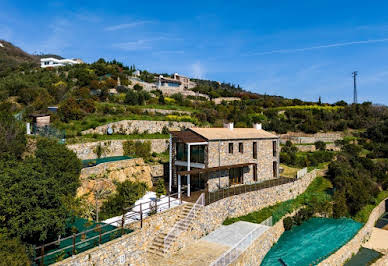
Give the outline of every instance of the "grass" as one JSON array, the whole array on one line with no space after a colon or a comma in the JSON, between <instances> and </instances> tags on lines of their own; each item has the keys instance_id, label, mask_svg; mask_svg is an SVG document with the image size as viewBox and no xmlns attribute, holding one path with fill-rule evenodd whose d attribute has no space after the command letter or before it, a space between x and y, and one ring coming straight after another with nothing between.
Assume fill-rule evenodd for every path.
<instances>
[{"instance_id":1,"label":"grass","mask_svg":"<svg viewBox=\"0 0 388 266\"><path fill-rule=\"evenodd\" d=\"M160 121L168 121L189 122L196 123L196 120L189 116L176 116L168 115L170 116L158 115L153 115L135 114L130 113L130 114L107 115L99 114L92 114L85 117L81 120L73 120L67 123L56 121L54 126L59 129L66 130L66 136L74 136L78 135L82 131L93 128L113 122L117 122L123 120L137 120Z\"/></svg>"},{"instance_id":2,"label":"grass","mask_svg":"<svg viewBox=\"0 0 388 266\"><path fill-rule=\"evenodd\" d=\"M168 139L170 135L166 134L156 133L154 134L137 134L125 135L119 134L107 135L89 134L72 138L69 138L66 140L67 144L74 144L79 143L94 142L108 140L123 140L144 139Z\"/></svg>"},{"instance_id":3,"label":"grass","mask_svg":"<svg viewBox=\"0 0 388 266\"><path fill-rule=\"evenodd\" d=\"M368 221L370 214L377 205L386 198L388 197L388 191L381 191L378 195L375 200L375 204L369 204L363 207L353 218L355 220L362 223L366 223Z\"/></svg>"},{"instance_id":4,"label":"grass","mask_svg":"<svg viewBox=\"0 0 388 266\"><path fill-rule=\"evenodd\" d=\"M330 106L312 105L299 105L295 106L289 106L270 108L273 110L293 110L291 109L298 110L304 110L308 109L310 110L314 109L319 110L333 110L335 111L344 108L343 106Z\"/></svg>"},{"instance_id":5,"label":"grass","mask_svg":"<svg viewBox=\"0 0 388 266\"><path fill-rule=\"evenodd\" d=\"M148 104L144 105L131 105L130 107L132 108L143 109L147 108L152 109L173 110L182 111L194 112L196 110L191 107L183 106L182 106L174 104L167 104L163 105L157 104ZM102 107L105 105L107 105L111 107L119 107L124 108L129 107L128 105L116 103L97 103L97 106L101 108Z\"/></svg>"},{"instance_id":6,"label":"grass","mask_svg":"<svg viewBox=\"0 0 388 266\"><path fill-rule=\"evenodd\" d=\"M330 197L327 192L332 186L331 182L327 179L323 177L317 177L308 187L304 193L300 194L297 198L276 204L248 214L246 215L234 218L227 218L222 224L227 225L234 223L238 221L245 221L255 223L260 223L262 222L271 216L273 216L273 222L275 223L288 213L291 213L295 210L304 205L308 205L310 202L318 200L325 200Z\"/></svg>"},{"instance_id":7,"label":"grass","mask_svg":"<svg viewBox=\"0 0 388 266\"><path fill-rule=\"evenodd\" d=\"M281 174L281 176L288 177L292 178L296 176L298 170L302 169L300 168L296 168L288 166L284 164L280 164L280 165L284 170Z\"/></svg>"}]
</instances>

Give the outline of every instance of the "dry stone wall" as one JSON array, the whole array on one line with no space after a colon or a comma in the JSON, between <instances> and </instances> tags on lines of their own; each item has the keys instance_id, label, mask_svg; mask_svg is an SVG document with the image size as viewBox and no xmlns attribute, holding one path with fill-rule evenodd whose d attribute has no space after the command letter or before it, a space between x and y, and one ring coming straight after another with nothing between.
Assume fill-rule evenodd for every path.
<instances>
[{"instance_id":1,"label":"dry stone wall","mask_svg":"<svg viewBox=\"0 0 388 266\"><path fill-rule=\"evenodd\" d=\"M144 219L142 229L140 229L140 222L130 224L129 228L135 229L134 232L123 236L119 238L69 258L55 264L57 266L76 266L125 265L150 265L147 260L147 248L160 231L166 230L174 225L178 218L178 215L182 213L183 204L179 206L155 215L150 216Z\"/></svg>"},{"instance_id":2,"label":"dry stone wall","mask_svg":"<svg viewBox=\"0 0 388 266\"><path fill-rule=\"evenodd\" d=\"M196 239L198 239L219 227L227 217L236 217L241 215L245 215L276 203L294 198L306 189L316 176L316 171L314 170L295 182L257 191L250 192L223 199L204 207L194 221L190 230L179 236L176 244L174 244L172 251L176 251ZM69 265L91 266L94 265L148 265L146 253L147 247L151 244L153 239L161 232L165 232L172 228L175 223L178 219L178 215L182 213L182 205L177 207L149 217L143 220L143 228L139 230L140 225L139 222L131 224L131 228L138 229L132 233L77 255L55 264L56 266ZM273 232L266 237L265 247L270 248L272 245L282 233L281 228L282 223L278 222Z\"/></svg>"},{"instance_id":3,"label":"dry stone wall","mask_svg":"<svg viewBox=\"0 0 388 266\"><path fill-rule=\"evenodd\" d=\"M343 265L346 260L350 258L357 253L363 243L365 243L370 237L374 226L376 222L382 214L386 211L385 206L385 202L388 198L384 200L376 207L375 207L371 213L367 222L359 231L354 237L354 238L336 252L326 259L317 265L326 266Z\"/></svg>"},{"instance_id":4,"label":"dry stone wall","mask_svg":"<svg viewBox=\"0 0 388 266\"><path fill-rule=\"evenodd\" d=\"M285 144L289 139L292 143L297 144L312 144L316 142L317 141L329 142L333 142L337 140L342 139L344 135L342 132L333 132L321 133L309 134L298 132L287 132L289 133L280 135L280 143Z\"/></svg>"},{"instance_id":5,"label":"dry stone wall","mask_svg":"<svg viewBox=\"0 0 388 266\"><path fill-rule=\"evenodd\" d=\"M307 144L300 145L296 144L296 148L297 147L299 151L304 152L315 152L316 150L315 145L313 144L309 145ZM326 150L333 151L340 151L340 147L337 146L333 143L330 143L326 144Z\"/></svg>"},{"instance_id":6,"label":"dry stone wall","mask_svg":"<svg viewBox=\"0 0 388 266\"><path fill-rule=\"evenodd\" d=\"M82 160L95 159L97 158L96 149L99 144L103 149L102 157L124 156L123 143L129 140L107 140L105 141L100 141L84 143L75 144L67 145L68 148L76 153L77 157ZM161 153L166 151L168 149L168 145L169 139L135 139L131 141L139 141L143 142L147 141L151 142L151 152Z\"/></svg>"},{"instance_id":7,"label":"dry stone wall","mask_svg":"<svg viewBox=\"0 0 388 266\"><path fill-rule=\"evenodd\" d=\"M102 135L107 134L108 128L113 128L113 133L120 134L147 133L151 134L156 133L161 133L164 127L166 127L171 130L181 130L181 129L194 127L194 124L190 122L163 121L137 120L123 120L121 121L109 123L105 125L99 126L94 129L85 130L81 132L83 135L88 134L97 134Z\"/></svg>"}]
</instances>

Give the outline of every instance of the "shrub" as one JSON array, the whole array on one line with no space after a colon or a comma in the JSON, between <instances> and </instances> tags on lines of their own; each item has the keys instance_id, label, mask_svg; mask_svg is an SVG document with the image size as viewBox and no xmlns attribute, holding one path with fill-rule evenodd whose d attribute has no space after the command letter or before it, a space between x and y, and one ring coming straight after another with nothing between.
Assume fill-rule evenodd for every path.
<instances>
[{"instance_id":1,"label":"shrub","mask_svg":"<svg viewBox=\"0 0 388 266\"><path fill-rule=\"evenodd\" d=\"M137 83L137 85L136 83L133 87L134 90L139 91L143 89L143 85L142 87L141 85Z\"/></svg>"},{"instance_id":2,"label":"shrub","mask_svg":"<svg viewBox=\"0 0 388 266\"><path fill-rule=\"evenodd\" d=\"M286 217L285 219L284 217L283 224L285 231L291 230L293 225L293 219L290 217Z\"/></svg>"},{"instance_id":3,"label":"shrub","mask_svg":"<svg viewBox=\"0 0 388 266\"><path fill-rule=\"evenodd\" d=\"M1 112L0 115L0 154L10 154L19 158L25 150L26 145L26 141L25 132L22 124L15 119L10 113L6 112Z\"/></svg>"},{"instance_id":4,"label":"shrub","mask_svg":"<svg viewBox=\"0 0 388 266\"><path fill-rule=\"evenodd\" d=\"M132 156L141 157L145 159L148 159L151 155L151 142L149 141L142 142L140 141L134 141L130 140L123 143L123 145L124 155L128 156Z\"/></svg>"},{"instance_id":5,"label":"shrub","mask_svg":"<svg viewBox=\"0 0 388 266\"><path fill-rule=\"evenodd\" d=\"M318 150L322 151L326 150L326 143L322 141L318 141L314 143L316 150Z\"/></svg>"},{"instance_id":6,"label":"shrub","mask_svg":"<svg viewBox=\"0 0 388 266\"><path fill-rule=\"evenodd\" d=\"M114 216L121 215L124 209L131 206L139 199L145 195L147 188L146 184L141 182L134 182L128 180L117 184L116 192L108 197L107 201L105 201L101 207L100 215L102 219L107 219Z\"/></svg>"},{"instance_id":7,"label":"shrub","mask_svg":"<svg viewBox=\"0 0 388 266\"><path fill-rule=\"evenodd\" d=\"M164 180L163 178L159 178L156 185L156 194L157 198L160 198L161 196L166 194L165 183L164 185Z\"/></svg>"}]
</instances>

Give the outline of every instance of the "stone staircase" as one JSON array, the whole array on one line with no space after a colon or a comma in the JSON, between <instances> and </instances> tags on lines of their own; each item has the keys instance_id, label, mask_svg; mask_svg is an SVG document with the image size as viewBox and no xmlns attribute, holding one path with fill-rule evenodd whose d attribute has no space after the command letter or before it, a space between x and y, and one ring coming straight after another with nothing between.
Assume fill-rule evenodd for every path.
<instances>
[{"instance_id":1,"label":"stone staircase","mask_svg":"<svg viewBox=\"0 0 388 266\"><path fill-rule=\"evenodd\" d=\"M203 207L203 205L197 203L195 204L191 203L187 203L182 207L182 211L178 214L178 218L173 228L170 228L165 231L160 232L153 241L147 251L151 254L164 257L166 256L171 246L177 239L180 234L187 231L189 229Z\"/></svg>"}]
</instances>

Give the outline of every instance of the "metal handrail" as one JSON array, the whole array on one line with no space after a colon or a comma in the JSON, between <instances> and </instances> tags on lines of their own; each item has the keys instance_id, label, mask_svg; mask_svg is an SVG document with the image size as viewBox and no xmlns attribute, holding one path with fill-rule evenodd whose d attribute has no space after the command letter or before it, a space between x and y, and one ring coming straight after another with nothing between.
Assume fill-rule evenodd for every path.
<instances>
[{"instance_id":1,"label":"metal handrail","mask_svg":"<svg viewBox=\"0 0 388 266\"><path fill-rule=\"evenodd\" d=\"M170 247L172 243L172 241L167 241L173 236L177 236L183 231L182 227L186 229L189 226L188 223L189 218L194 216L197 208L202 207L205 205L205 195L206 194L202 193L193 206L188 214L182 219L177 222L169 232L165 238L164 237L163 246L163 251L166 252Z\"/></svg>"},{"instance_id":2,"label":"metal handrail","mask_svg":"<svg viewBox=\"0 0 388 266\"><path fill-rule=\"evenodd\" d=\"M132 217L136 217L140 213L141 218L131 218L137 220L143 219L144 214L149 214L151 209L150 207L142 208L143 205L149 206L149 203L155 202L151 200L146 202L131 206L123 209L123 214L120 218L115 221L109 222L110 223L99 224L99 227L96 227L80 232L58 240L55 240L51 242L43 244L34 248L36 251L40 250L44 252L45 248L52 245L56 245L61 242L68 239L74 239L81 235L84 235L88 233L97 229L102 231L103 228L110 225L116 224L120 221L122 226L104 233L101 233L96 236L89 238L84 241L89 241L102 236L106 234L114 232L117 230L122 230L125 224L125 220ZM63 248L55 250L55 251L44 254L44 253L39 256L34 258L34 260L38 260L50 255L54 254L78 245L79 243L74 243L76 244L71 244ZM183 202L178 198L173 198L173 196L178 196L178 192L170 195L168 195L160 198L160 199L169 198L169 202L161 203L156 206L168 205L169 210L171 202L179 201L179 205ZM124 212L136 207L139 206L141 211L133 211L133 213L126 213Z\"/></svg>"}]
</instances>

